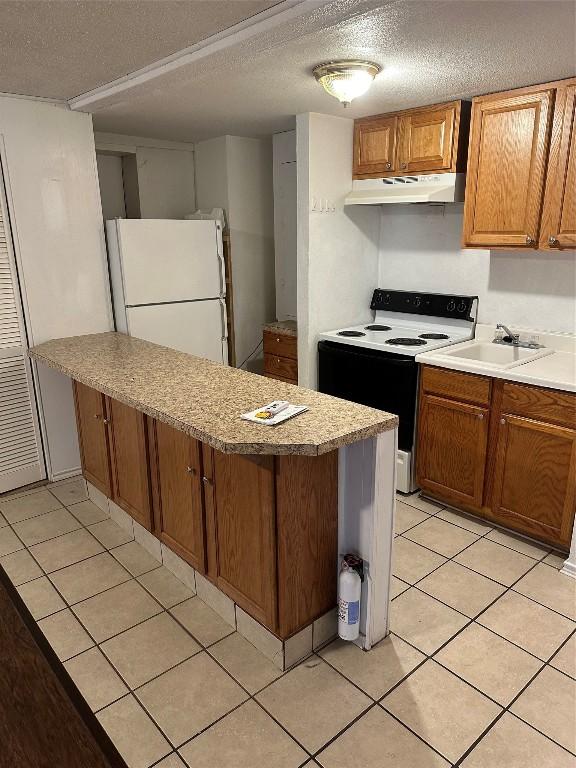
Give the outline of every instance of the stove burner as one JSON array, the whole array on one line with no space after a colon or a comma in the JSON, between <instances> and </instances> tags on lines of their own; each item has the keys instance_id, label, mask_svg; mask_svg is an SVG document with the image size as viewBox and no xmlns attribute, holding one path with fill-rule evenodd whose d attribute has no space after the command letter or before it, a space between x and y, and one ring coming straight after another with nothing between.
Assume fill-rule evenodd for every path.
<instances>
[{"instance_id":1,"label":"stove burner","mask_svg":"<svg viewBox=\"0 0 576 768\"><path fill-rule=\"evenodd\" d=\"M372 331L388 331L393 329L390 326L377 324L372 324L374 325L369 325L365 327L365 330Z\"/></svg>"},{"instance_id":2,"label":"stove burner","mask_svg":"<svg viewBox=\"0 0 576 768\"><path fill-rule=\"evenodd\" d=\"M385 342L390 345L411 346L417 346L424 345L427 343L424 339L418 338L401 337L397 338L389 339Z\"/></svg>"},{"instance_id":3,"label":"stove burner","mask_svg":"<svg viewBox=\"0 0 576 768\"><path fill-rule=\"evenodd\" d=\"M364 333L359 331L349 330L338 331L337 335L347 337L361 337L367 335Z\"/></svg>"},{"instance_id":4,"label":"stove burner","mask_svg":"<svg viewBox=\"0 0 576 768\"><path fill-rule=\"evenodd\" d=\"M419 338L422 339L441 340L445 339L449 339L449 335L441 333L423 333L425 334L420 334Z\"/></svg>"}]
</instances>

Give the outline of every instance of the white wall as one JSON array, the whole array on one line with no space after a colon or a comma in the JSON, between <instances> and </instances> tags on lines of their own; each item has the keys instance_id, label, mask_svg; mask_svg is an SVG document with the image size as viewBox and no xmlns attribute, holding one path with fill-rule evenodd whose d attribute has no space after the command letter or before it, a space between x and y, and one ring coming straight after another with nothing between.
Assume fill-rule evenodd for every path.
<instances>
[{"instance_id":1,"label":"white wall","mask_svg":"<svg viewBox=\"0 0 576 768\"><path fill-rule=\"evenodd\" d=\"M353 120L312 113L306 113L297 117L298 299L298 357L300 385L313 388L317 387L317 344L319 332L348 324L357 324L370 319L370 299L378 280L379 210L369 207L344 207L343 202L352 185L352 154ZM336 210L327 212L312 209L327 206Z\"/></svg>"},{"instance_id":2,"label":"white wall","mask_svg":"<svg viewBox=\"0 0 576 768\"><path fill-rule=\"evenodd\" d=\"M195 148L197 207L201 209L225 208L230 236L232 271L236 364L241 365L262 341L262 325L275 318L272 156L272 140L226 136L198 143ZM252 357L245 367L251 370L262 370L262 352Z\"/></svg>"},{"instance_id":3,"label":"white wall","mask_svg":"<svg viewBox=\"0 0 576 768\"><path fill-rule=\"evenodd\" d=\"M138 173L138 186L140 198L140 218L181 219L187 214L193 213L196 208L194 181L194 156L192 151L146 147L137 147L136 158Z\"/></svg>"},{"instance_id":4,"label":"white wall","mask_svg":"<svg viewBox=\"0 0 576 768\"><path fill-rule=\"evenodd\" d=\"M378 286L388 288L479 295L479 321L483 323L502 322L512 327L532 328L545 331L576 332L576 261L574 252L460 250L463 216L462 205L447 205L443 207L412 205L412 206L382 206L379 274Z\"/></svg>"},{"instance_id":5,"label":"white wall","mask_svg":"<svg viewBox=\"0 0 576 768\"><path fill-rule=\"evenodd\" d=\"M113 154L119 157L135 159L135 165L130 167L136 173L128 174L134 178L126 178L126 164L124 179L126 196L131 195L131 203L127 212L129 217L175 219L182 219L186 214L194 212L196 205L194 175L194 146L190 143L174 142L108 133L95 133L97 150L101 153ZM103 199L103 207L108 207L107 200ZM132 198L138 196L137 204Z\"/></svg>"},{"instance_id":6,"label":"white wall","mask_svg":"<svg viewBox=\"0 0 576 768\"><path fill-rule=\"evenodd\" d=\"M126 217L126 208L124 196L124 188L122 164L122 157L118 155L112 155L97 153L97 166L103 218L107 220L115 218L122 218Z\"/></svg>"},{"instance_id":7,"label":"white wall","mask_svg":"<svg viewBox=\"0 0 576 768\"><path fill-rule=\"evenodd\" d=\"M112 322L91 115L69 111L67 107L36 101L10 97L0 97L0 129L6 186L30 346L53 338L111 330ZM78 470L80 464L70 383L68 379L39 365L38 375L44 436L47 444L50 476L57 478Z\"/></svg>"},{"instance_id":8,"label":"white wall","mask_svg":"<svg viewBox=\"0 0 576 768\"><path fill-rule=\"evenodd\" d=\"M297 174L296 151L296 130L275 134L273 138L274 215L276 310L276 319L281 320L297 320Z\"/></svg>"}]
</instances>

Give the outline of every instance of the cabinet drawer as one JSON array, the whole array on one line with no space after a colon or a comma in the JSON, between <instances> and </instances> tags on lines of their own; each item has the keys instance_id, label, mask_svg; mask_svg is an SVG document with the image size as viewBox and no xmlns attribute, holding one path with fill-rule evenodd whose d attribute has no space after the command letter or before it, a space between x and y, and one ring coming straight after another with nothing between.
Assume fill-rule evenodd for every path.
<instances>
[{"instance_id":1,"label":"cabinet drawer","mask_svg":"<svg viewBox=\"0 0 576 768\"><path fill-rule=\"evenodd\" d=\"M422 388L424 392L438 395L455 400L463 401L483 405L488 405L490 401L491 387L491 380L482 376L464 373L424 365L422 372Z\"/></svg>"},{"instance_id":2,"label":"cabinet drawer","mask_svg":"<svg viewBox=\"0 0 576 768\"><path fill-rule=\"evenodd\" d=\"M295 379L286 378L282 376L275 374L268 373L264 373L264 376L275 379L276 380L295 385L298 385L298 381L294 378Z\"/></svg>"},{"instance_id":3,"label":"cabinet drawer","mask_svg":"<svg viewBox=\"0 0 576 768\"><path fill-rule=\"evenodd\" d=\"M297 361L295 360L267 353L264 353L264 369L265 373L280 377L286 379L297 380Z\"/></svg>"},{"instance_id":4,"label":"cabinet drawer","mask_svg":"<svg viewBox=\"0 0 576 768\"><path fill-rule=\"evenodd\" d=\"M576 429L576 395L568 393L510 383L505 383L503 387L503 393L501 409L503 413L508 413Z\"/></svg>"},{"instance_id":5,"label":"cabinet drawer","mask_svg":"<svg viewBox=\"0 0 576 768\"><path fill-rule=\"evenodd\" d=\"M263 345L264 353L276 356L297 360L297 337L281 333L275 333L268 331L263 331Z\"/></svg>"}]
</instances>

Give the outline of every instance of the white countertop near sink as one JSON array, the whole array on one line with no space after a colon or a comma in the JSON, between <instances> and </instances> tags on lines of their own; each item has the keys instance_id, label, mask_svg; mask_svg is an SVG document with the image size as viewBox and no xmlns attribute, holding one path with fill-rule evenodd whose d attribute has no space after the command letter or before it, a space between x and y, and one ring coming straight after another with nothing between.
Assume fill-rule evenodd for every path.
<instances>
[{"instance_id":1,"label":"white countertop near sink","mask_svg":"<svg viewBox=\"0 0 576 768\"><path fill-rule=\"evenodd\" d=\"M467 346L471 343L469 341L416 355L416 362L460 371L472 373L571 392L576 392L576 335L547 333L513 327L513 332L520 332L522 336L537 336L540 343L554 350L552 354L509 368L501 368L475 360L446 354ZM490 341L494 336L495 326L477 324L475 337L476 341Z\"/></svg>"}]
</instances>

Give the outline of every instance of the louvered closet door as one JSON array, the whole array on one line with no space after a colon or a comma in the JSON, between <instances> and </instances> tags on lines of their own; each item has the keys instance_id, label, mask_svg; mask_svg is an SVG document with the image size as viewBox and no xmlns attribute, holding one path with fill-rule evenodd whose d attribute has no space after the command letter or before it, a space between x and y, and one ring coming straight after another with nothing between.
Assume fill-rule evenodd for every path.
<instances>
[{"instance_id":1,"label":"louvered closet door","mask_svg":"<svg viewBox=\"0 0 576 768\"><path fill-rule=\"evenodd\" d=\"M29 360L26 355L26 342L12 246L2 177L0 168L0 493L8 491L39 480L45 477L45 471Z\"/></svg>"}]
</instances>

